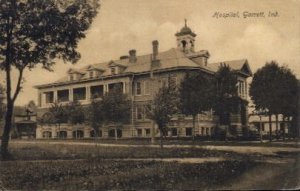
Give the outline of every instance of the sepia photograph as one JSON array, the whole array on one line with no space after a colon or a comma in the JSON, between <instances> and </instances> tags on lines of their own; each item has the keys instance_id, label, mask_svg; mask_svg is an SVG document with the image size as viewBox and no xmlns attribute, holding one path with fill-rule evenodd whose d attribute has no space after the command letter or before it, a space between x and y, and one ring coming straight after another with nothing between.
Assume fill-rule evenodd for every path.
<instances>
[{"instance_id":1,"label":"sepia photograph","mask_svg":"<svg viewBox=\"0 0 300 191\"><path fill-rule=\"evenodd\" d=\"M300 190L300 0L79 0L0 0L0 191L16 190L210 190Z\"/></svg>"}]
</instances>

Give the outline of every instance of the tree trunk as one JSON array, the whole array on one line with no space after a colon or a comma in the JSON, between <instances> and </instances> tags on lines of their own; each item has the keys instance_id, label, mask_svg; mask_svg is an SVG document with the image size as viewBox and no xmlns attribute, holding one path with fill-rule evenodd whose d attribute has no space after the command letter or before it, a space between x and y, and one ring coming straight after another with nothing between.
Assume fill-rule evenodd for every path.
<instances>
[{"instance_id":1,"label":"tree trunk","mask_svg":"<svg viewBox=\"0 0 300 191\"><path fill-rule=\"evenodd\" d=\"M290 119L289 115L287 118L288 132L288 140L292 139L291 138L291 134L292 136L291 131Z\"/></svg>"},{"instance_id":2,"label":"tree trunk","mask_svg":"<svg viewBox=\"0 0 300 191\"><path fill-rule=\"evenodd\" d=\"M151 134L151 144L155 144L155 124L152 120Z\"/></svg>"},{"instance_id":3,"label":"tree trunk","mask_svg":"<svg viewBox=\"0 0 300 191\"><path fill-rule=\"evenodd\" d=\"M160 146L162 150L163 147L163 131L161 127L159 127L160 131Z\"/></svg>"},{"instance_id":4,"label":"tree trunk","mask_svg":"<svg viewBox=\"0 0 300 191\"><path fill-rule=\"evenodd\" d=\"M282 117L283 123L283 141L285 141L286 128L285 117L285 116Z\"/></svg>"},{"instance_id":5,"label":"tree trunk","mask_svg":"<svg viewBox=\"0 0 300 191\"><path fill-rule=\"evenodd\" d=\"M160 136L160 146L162 150L163 147L163 136L161 131Z\"/></svg>"},{"instance_id":6,"label":"tree trunk","mask_svg":"<svg viewBox=\"0 0 300 191\"><path fill-rule=\"evenodd\" d=\"M8 101L7 105L7 109L5 119L5 123L4 130L2 136L1 147L1 151L2 159L7 159L9 156L8 149L8 145L10 136L10 132L12 125L13 106L13 103L10 101Z\"/></svg>"},{"instance_id":7,"label":"tree trunk","mask_svg":"<svg viewBox=\"0 0 300 191\"><path fill-rule=\"evenodd\" d=\"M261 116L259 116L260 120L259 127L259 131L260 141L262 144L262 125Z\"/></svg>"},{"instance_id":8,"label":"tree trunk","mask_svg":"<svg viewBox=\"0 0 300 191\"><path fill-rule=\"evenodd\" d=\"M276 138L278 141L280 134L279 135L278 125L278 114L275 115L276 125Z\"/></svg>"},{"instance_id":9,"label":"tree trunk","mask_svg":"<svg viewBox=\"0 0 300 191\"><path fill-rule=\"evenodd\" d=\"M191 116L193 117L193 125L192 136L192 140L194 144L195 138L195 127L196 115Z\"/></svg>"},{"instance_id":10,"label":"tree trunk","mask_svg":"<svg viewBox=\"0 0 300 191\"><path fill-rule=\"evenodd\" d=\"M269 139L271 143L272 141L272 125L271 116L273 115L269 114L269 137L270 135Z\"/></svg>"}]
</instances>

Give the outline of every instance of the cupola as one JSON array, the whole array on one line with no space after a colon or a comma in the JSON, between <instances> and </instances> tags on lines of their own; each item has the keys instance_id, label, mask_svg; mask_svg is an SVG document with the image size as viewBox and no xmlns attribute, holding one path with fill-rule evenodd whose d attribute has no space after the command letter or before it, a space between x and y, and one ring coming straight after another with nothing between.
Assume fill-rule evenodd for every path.
<instances>
[{"instance_id":1,"label":"cupola","mask_svg":"<svg viewBox=\"0 0 300 191\"><path fill-rule=\"evenodd\" d=\"M177 47L181 49L184 53L187 53L194 52L195 37L197 36L187 25L187 21L185 18L185 24L180 31L175 34L177 42Z\"/></svg>"}]
</instances>

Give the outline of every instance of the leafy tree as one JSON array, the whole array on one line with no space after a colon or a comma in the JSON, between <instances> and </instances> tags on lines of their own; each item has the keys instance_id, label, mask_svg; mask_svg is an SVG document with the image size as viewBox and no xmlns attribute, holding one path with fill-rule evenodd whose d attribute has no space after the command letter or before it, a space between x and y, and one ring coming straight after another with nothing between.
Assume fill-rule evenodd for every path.
<instances>
[{"instance_id":1,"label":"leafy tree","mask_svg":"<svg viewBox=\"0 0 300 191\"><path fill-rule=\"evenodd\" d=\"M266 63L266 65L260 69L254 74L252 82L250 88L250 95L257 109L262 109L268 111L269 118L270 138L270 142L272 139L272 129L271 116L274 115L276 116L276 132L278 132L278 115L282 114L286 116L296 116L298 110L297 106L298 100L298 83L296 78L288 68L284 67L280 67L276 61L271 61L270 63Z\"/></svg>"},{"instance_id":2,"label":"leafy tree","mask_svg":"<svg viewBox=\"0 0 300 191\"><path fill-rule=\"evenodd\" d=\"M37 109L37 107L36 103L32 100L30 101L29 101L26 107L27 107L27 110L28 108L31 112L36 113Z\"/></svg>"},{"instance_id":3,"label":"leafy tree","mask_svg":"<svg viewBox=\"0 0 300 191\"><path fill-rule=\"evenodd\" d=\"M102 125L104 121L104 115L103 104L101 100L92 99L91 103L87 109L86 112L88 113L86 114L88 123L89 123L94 130L95 134L95 137L98 137L99 135L99 127L102 126Z\"/></svg>"},{"instance_id":4,"label":"leafy tree","mask_svg":"<svg viewBox=\"0 0 300 191\"><path fill-rule=\"evenodd\" d=\"M6 92L7 106L4 130L2 138L1 151L2 157L5 158L8 156L8 149L9 135L12 125L12 115L15 101L22 87L23 74L25 69L33 69L38 65L47 70L52 71L51 67L54 65L54 59L57 58L74 63L80 58L80 54L76 50L79 40L85 37L85 32L90 26L97 13L98 1L94 0L75 0L71 1L55 0L0 0L0 69L5 71L6 77ZM18 70L18 76L14 92L12 92L11 75L12 70Z\"/></svg>"},{"instance_id":5,"label":"leafy tree","mask_svg":"<svg viewBox=\"0 0 300 191\"><path fill-rule=\"evenodd\" d=\"M68 119L67 112L65 108L63 107L61 103L55 102L54 102L49 109L49 111L52 115L53 119L51 119L50 123L53 123L58 126L59 130L60 128L61 123L66 123Z\"/></svg>"},{"instance_id":6,"label":"leafy tree","mask_svg":"<svg viewBox=\"0 0 300 191\"><path fill-rule=\"evenodd\" d=\"M121 90L120 92L120 87L116 86L102 97L102 103L103 119L104 119L106 123L113 123L115 126L115 138L117 139L118 135L117 134L118 128L122 127L123 125L124 124L129 123L130 120L131 102L128 98L126 94L123 94Z\"/></svg>"},{"instance_id":7,"label":"leafy tree","mask_svg":"<svg viewBox=\"0 0 300 191\"><path fill-rule=\"evenodd\" d=\"M235 74L231 69L229 66L224 64L225 65L221 65L215 75L215 84L214 105L213 107L216 115L219 117L219 123L226 126L225 133L225 139L227 138L228 128L231 124L230 119L230 113L235 110L236 110L238 102L237 87L237 78Z\"/></svg>"},{"instance_id":8,"label":"leafy tree","mask_svg":"<svg viewBox=\"0 0 300 191\"><path fill-rule=\"evenodd\" d=\"M73 125L79 124L83 124L85 121L85 116L84 109L80 102L76 100L75 100L67 104L66 107L66 109L69 123Z\"/></svg>"},{"instance_id":9,"label":"leafy tree","mask_svg":"<svg viewBox=\"0 0 300 191\"><path fill-rule=\"evenodd\" d=\"M178 98L178 93L175 86L163 86L154 97L153 101L146 106L146 113L149 119L153 120L157 125L160 132L160 144L162 149L163 147L163 136L165 136L168 130L167 125L170 121L173 115L177 113L178 113L178 107L179 103Z\"/></svg>"},{"instance_id":10,"label":"leafy tree","mask_svg":"<svg viewBox=\"0 0 300 191\"><path fill-rule=\"evenodd\" d=\"M200 113L207 111L212 108L212 98L214 93L213 88L213 83L212 78L202 73L188 73L187 74L182 82L179 90L180 96L180 109L183 114L187 115L191 115L193 118L193 139L194 141L195 131L195 126L196 116Z\"/></svg>"},{"instance_id":11,"label":"leafy tree","mask_svg":"<svg viewBox=\"0 0 300 191\"><path fill-rule=\"evenodd\" d=\"M44 124L50 125L54 125L56 124L56 120L52 113L51 112L47 112L45 113L40 117L42 118L37 118L37 122L42 125L46 125Z\"/></svg>"},{"instance_id":12,"label":"leafy tree","mask_svg":"<svg viewBox=\"0 0 300 191\"><path fill-rule=\"evenodd\" d=\"M288 130L295 136L299 136L299 126L293 121L297 120L299 112L299 104L298 106L299 98L299 83L295 76L291 71L290 69L284 66L283 65L280 69L279 74L277 78L277 86L276 90L278 98L279 98L278 103L281 103L277 106L278 108L278 113L283 114L283 119L292 117L292 128ZM276 123L278 128L278 117L276 117ZM285 134L284 132L283 137L285 140Z\"/></svg>"}]
</instances>

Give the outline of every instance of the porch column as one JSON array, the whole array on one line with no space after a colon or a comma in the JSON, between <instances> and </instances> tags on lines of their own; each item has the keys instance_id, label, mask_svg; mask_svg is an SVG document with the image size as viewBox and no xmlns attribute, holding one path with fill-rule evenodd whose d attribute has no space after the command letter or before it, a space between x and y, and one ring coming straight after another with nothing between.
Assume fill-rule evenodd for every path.
<instances>
[{"instance_id":1,"label":"porch column","mask_svg":"<svg viewBox=\"0 0 300 191\"><path fill-rule=\"evenodd\" d=\"M69 101L72 102L73 100L73 89L71 88L69 88Z\"/></svg>"},{"instance_id":2,"label":"porch column","mask_svg":"<svg viewBox=\"0 0 300 191\"><path fill-rule=\"evenodd\" d=\"M53 90L53 94L54 96L53 101L56 102L58 101L57 90Z\"/></svg>"},{"instance_id":3,"label":"porch column","mask_svg":"<svg viewBox=\"0 0 300 191\"><path fill-rule=\"evenodd\" d=\"M104 84L104 93L107 93L108 91L108 84Z\"/></svg>"},{"instance_id":4,"label":"porch column","mask_svg":"<svg viewBox=\"0 0 300 191\"><path fill-rule=\"evenodd\" d=\"M52 137L50 138L56 138L57 136L57 131L55 126L53 126L51 127L51 131Z\"/></svg>"},{"instance_id":5,"label":"porch column","mask_svg":"<svg viewBox=\"0 0 300 191\"><path fill-rule=\"evenodd\" d=\"M90 100L91 98L90 86L87 86L86 89L86 100Z\"/></svg>"},{"instance_id":6,"label":"porch column","mask_svg":"<svg viewBox=\"0 0 300 191\"><path fill-rule=\"evenodd\" d=\"M84 138L90 138L90 130L87 128L85 128L84 131Z\"/></svg>"},{"instance_id":7,"label":"porch column","mask_svg":"<svg viewBox=\"0 0 300 191\"><path fill-rule=\"evenodd\" d=\"M67 130L67 139L72 139L73 137L73 131L71 130Z\"/></svg>"},{"instance_id":8,"label":"porch column","mask_svg":"<svg viewBox=\"0 0 300 191\"><path fill-rule=\"evenodd\" d=\"M122 82L123 84L123 92L125 95L126 91L126 82Z\"/></svg>"}]
</instances>

